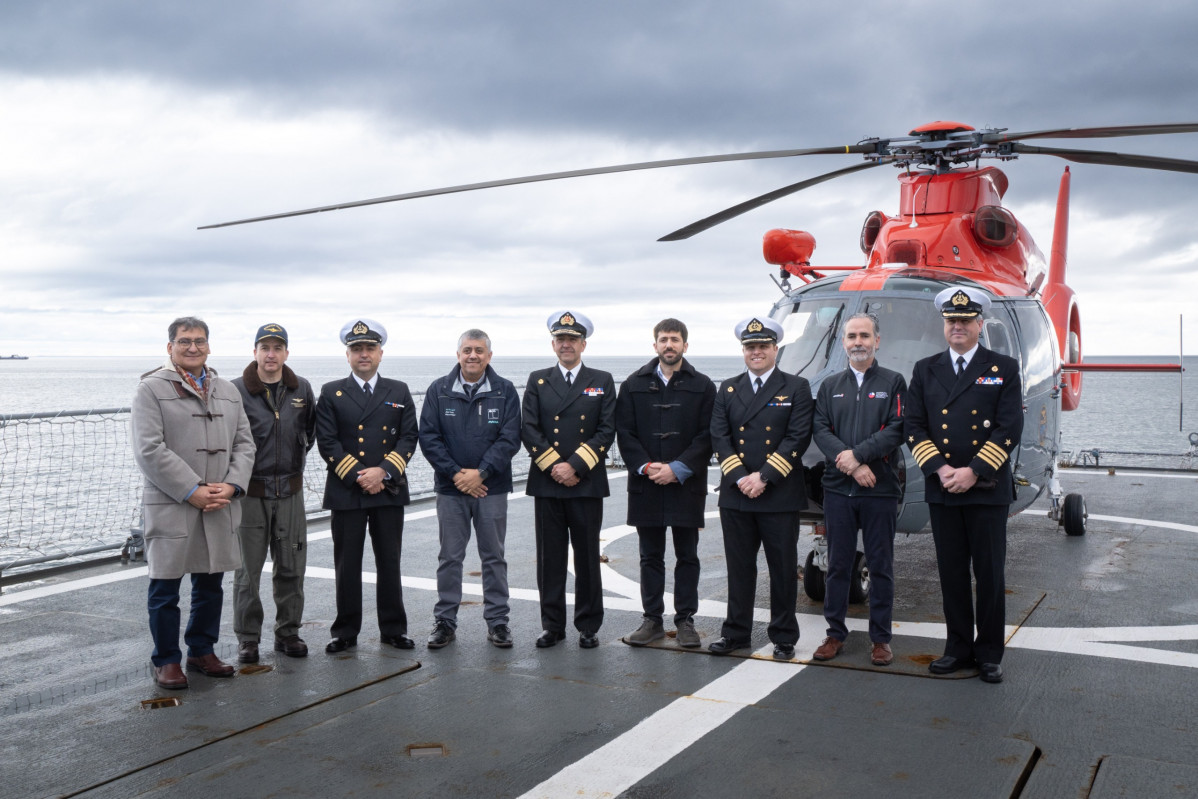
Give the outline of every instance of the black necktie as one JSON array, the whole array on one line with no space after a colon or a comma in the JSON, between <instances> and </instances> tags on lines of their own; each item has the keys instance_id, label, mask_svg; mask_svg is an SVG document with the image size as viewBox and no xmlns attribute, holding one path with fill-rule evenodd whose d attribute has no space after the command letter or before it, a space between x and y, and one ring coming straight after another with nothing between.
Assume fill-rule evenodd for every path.
<instances>
[{"instance_id":1,"label":"black necktie","mask_svg":"<svg viewBox=\"0 0 1198 799\"><path fill-rule=\"evenodd\" d=\"M473 384L469 384L465 387L468 400L472 400L479 386L478 382Z\"/></svg>"},{"instance_id":2,"label":"black necktie","mask_svg":"<svg viewBox=\"0 0 1198 799\"><path fill-rule=\"evenodd\" d=\"M755 380L754 385L754 391L755 393L761 389L763 384L762 380L759 375Z\"/></svg>"},{"instance_id":3,"label":"black necktie","mask_svg":"<svg viewBox=\"0 0 1198 799\"><path fill-rule=\"evenodd\" d=\"M369 398L372 394L371 386L368 382L364 384L364 392L366 397Z\"/></svg>"},{"instance_id":4,"label":"black necktie","mask_svg":"<svg viewBox=\"0 0 1198 799\"><path fill-rule=\"evenodd\" d=\"M567 388L571 387L572 383L572 372L567 372L565 378Z\"/></svg>"},{"instance_id":5,"label":"black necktie","mask_svg":"<svg viewBox=\"0 0 1198 799\"><path fill-rule=\"evenodd\" d=\"M957 368L957 374L959 375L963 374L965 366L965 361L964 357L959 355L956 360Z\"/></svg>"}]
</instances>

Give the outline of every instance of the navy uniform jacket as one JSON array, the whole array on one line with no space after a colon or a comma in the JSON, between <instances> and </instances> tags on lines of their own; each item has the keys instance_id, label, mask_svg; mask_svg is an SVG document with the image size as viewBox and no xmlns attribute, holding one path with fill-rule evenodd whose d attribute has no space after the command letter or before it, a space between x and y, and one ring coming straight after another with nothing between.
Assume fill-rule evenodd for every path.
<instances>
[{"instance_id":1,"label":"navy uniform jacket","mask_svg":"<svg viewBox=\"0 0 1198 799\"><path fill-rule=\"evenodd\" d=\"M351 375L343 379L326 383L321 390L316 412L316 435L320 454L328 469L323 507L332 510L348 510L409 504L409 494L405 472L417 445L418 427L415 407L407 385L401 381L380 377L369 400ZM376 466L383 468L388 476L384 490L374 495L365 494L356 483L358 470Z\"/></svg>"},{"instance_id":2,"label":"navy uniform jacket","mask_svg":"<svg viewBox=\"0 0 1198 799\"><path fill-rule=\"evenodd\" d=\"M1010 357L979 347L958 383L949 349L917 362L914 367L904 415L906 440L926 479L925 494L926 501L950 505L1006 505L1014 501L1014 485L1009 455L1019 446L1023 423L1022 394L1018 362ZM979 483L963 494L943 493L936 471L945 463L957 468L969 466L979 475Z\"/></svg>"},{"instance_id":3,"label":"navy uniform jacket","mask_svg":"<svg viewBox=\"0 0 1198 799\"><path fill-rule=\"evenodd\" d=\"M722 473L719 507L752 512L800 511L806 508L806 495L802 464L802 458L811 441L814 404L808 380L776 369L756 394L750 384L753 377L749 371L724 381L716 393L711 425L712 443ZM736 481L758 470L769 485L760 497L751 499L741 493Z\"/></svg>"},{"instance_id":4,"label":"navy uniform jacket","mask_svg":"<svg viewBox=\"0 0 1198 799\"><path fill-rule=\"evenodd\" d=\"M605 461L615 436L616 391L611 373L582 366L571 387L567 388L560 368L556 365L530 374L523 399L521 437L532 461L526 487L527 495L558 498L591 497L601 498L609 495ZM553 465L562 460L569 462L581 480L575 487L565 487L548 475Z\"/></svg>"},{"instance_id":5,"label":"navy uniform jacket","mask_svg":"<svg viewBox=\"0 0 1198 799\"><path fill-rule=\"evenodd\" d=\"M617 438L622 459L629 471L627 521L629 525L651 527L670 526L703 527L707 485L707 469L711 456L710 422L715 392L713 382L683 358L669 382L663 386L656 372L658 362L656 358L628 377L619 388L616 413ZM686 482L658 485L637 471L648 462L667 463L678 460L694 473Z\"/></svg>"}]
</instances>

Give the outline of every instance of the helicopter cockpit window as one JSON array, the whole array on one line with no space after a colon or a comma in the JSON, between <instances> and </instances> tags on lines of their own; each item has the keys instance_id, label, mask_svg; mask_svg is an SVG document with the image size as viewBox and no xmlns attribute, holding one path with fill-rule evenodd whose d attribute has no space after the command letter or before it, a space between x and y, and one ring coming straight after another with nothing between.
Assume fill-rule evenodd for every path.
<instances>
[{"instance_id":1,"label":"helicopter cockpit window","mask_svg":"<svg viewBox=\"0 0 1198 799\"><path fill-rule=\"evenodd\" d=\"M839 351L839 334L845 311L844 301L838 298L807 300L776 312L774 318L782 324L785 334L783 340L784 346L778 358L778 367L784 371L803 375L811 379L826 366L832 353Z\"/></svg>"},{"instance_id":2,"label":"helicopter cockpit window","mask_svg":"<svg viewBox=\"0 0 1198 799\"><path fill-rule=\"evenodd\" d=\"M944 350L947 346L944 336L942 319L935 312L929 300L921 298L895 297L870 299L865 305L865 310L879 319L881 345L877 357L881 365L899 372L909 378L916 361Z\"/></svg>"},{"instance_id":3,"label":"helicopter cockpit window","mask_svg":"<svg viewBox=\"0 0 1198 799\"><path fill-rule=\"evenodd\" d=\"M1011 338L1007 324L1001 318L986 318L984 322L984 331L983 342L987 348L993 351L1013 357L1018 360L1019 356L1011 342Z\"/></svg>"}]
</instances>

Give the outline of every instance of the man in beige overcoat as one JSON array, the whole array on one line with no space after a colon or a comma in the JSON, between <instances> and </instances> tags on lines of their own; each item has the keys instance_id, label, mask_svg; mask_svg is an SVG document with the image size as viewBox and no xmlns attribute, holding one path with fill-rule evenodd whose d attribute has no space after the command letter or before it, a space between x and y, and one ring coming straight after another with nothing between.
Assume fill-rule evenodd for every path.
<instances>
[{"instance_id":1,"label":"man in beige overcoat","mask_svg":"<svg viewBox=\"0 0 1198 799\"><path fill-rule=\"evenodd\" d=\"M188 681L181 668L179 593L182 575L190 573L192 585L190 615L184 637L188 647L187 667L213 677L231 677L235 670L215 655L223 599L222 576L242 563L236 533L240 520L239 499L251 477L255 454L254 441L239 391L205 365L209 354L208 325L198 318L182 317L168 327L167 364L142 376L132 407L132 433L134 457L145 477L144 492L146 557L149 568L148 612L154 650L151 657L158 686L175 689L187 688Z\"/></svg>"}]
</instances>

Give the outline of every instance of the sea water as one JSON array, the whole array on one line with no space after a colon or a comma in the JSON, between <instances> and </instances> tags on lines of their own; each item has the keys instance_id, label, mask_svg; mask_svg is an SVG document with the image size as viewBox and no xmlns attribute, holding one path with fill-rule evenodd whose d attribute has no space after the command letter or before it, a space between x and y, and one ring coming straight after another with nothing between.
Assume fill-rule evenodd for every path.
<instances>
[{"instance_id":1,"label":"sea water","mask_svg":"<svg viewBox=\"0 0 1198 799\"><path fill-rule=\"evenodd\" d=\"M1180 454L1189 450L1188 434L1198 430L1198 419L1190 409L1182 415L1184 397L1198 408L1198 358L1187 357L1184 379L1175 373L1087 373L1084 377L1082 404L1078 410L1062 414L1063 450L1092 449ZM23 361L0 361L0 415L42 412L121 408L130 406L140 375L161 365L167 360L163 357L38 357ZM452 357L384 357L380 375L405 381L413 393L422 393L434 379L448 373L454 364ZM294 357L289 358L288 365L311 382L316 393L323 383L349 375L345 356ZM496 356L491 364L496 371L522 388L530 372L553 363L550 356ZM584 358L586 365L608 371L619 381L649 361L651 355ZM740 357L695 357L688 360L718 382L744 370ZM226 380L239 376L250 360L244 357L213 356L209 363ZM1092 363L1142 363L1167 362L1173 357L1127 357L1089 358Z\"/></svg>"}]
</instances>

